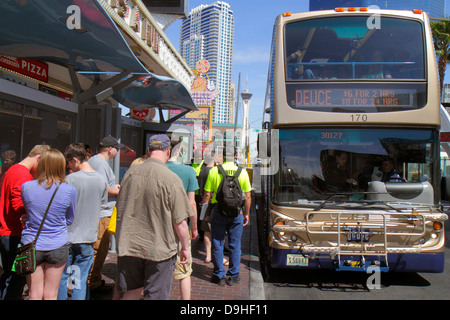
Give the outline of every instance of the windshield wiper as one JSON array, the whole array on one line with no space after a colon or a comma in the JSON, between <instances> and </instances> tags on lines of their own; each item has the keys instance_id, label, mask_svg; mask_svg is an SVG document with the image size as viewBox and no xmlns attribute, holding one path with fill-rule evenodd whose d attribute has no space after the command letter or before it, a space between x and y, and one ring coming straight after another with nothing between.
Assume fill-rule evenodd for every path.
<instances>
[{"instance_id":1,"label":"windshield wiper","mask_svg":"<svg viewBox=\"0 0 450 320\"><path fill-rule=\"evenodd\" d=\"M401 208L396 208L384 201L376 200L353 200L348 202L365 204L364 206L371 204L373 204L380 203L389 208L396 211L397 212L401 212ZM347 196L355 194L355 192L343 192L339 193L334 193L332 194L313 210L314 211L318 211L322 209L326 204L330 202L330 199L336 196ZM359 194L368 194L372 192L370 192L356 192Z\"/></svg>"},{"instance_id":2,"label":"windshield wiper","mask_svg":"<svg viewBox=\"0 0 450 320\"><path fill-rule=\"evenodd\" d=\"M348 196L350 194L354 194L352 193L333 193L331 194L330 194L328 198L327 198L320 204L315 208L314 209L313 211L318 211L322 209L325 205L326 204L330 201L330 199L336 196Z\"/></svg>"}]
</instances>

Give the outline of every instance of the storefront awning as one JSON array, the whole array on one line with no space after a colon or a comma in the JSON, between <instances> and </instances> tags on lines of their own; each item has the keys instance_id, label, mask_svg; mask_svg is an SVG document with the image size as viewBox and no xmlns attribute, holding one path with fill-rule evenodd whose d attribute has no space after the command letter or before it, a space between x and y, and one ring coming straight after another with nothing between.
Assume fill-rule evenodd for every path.
<instances>
[{"instance_id":1,"label":"storefront awning","mask_svg":"<svg viewBox=\"0 0 450 320\"><path fill-rule=\"evenodd\" d=\"M97 84L102 81L110 80L107 88L117 87L109 93L120 103L132 109L139 108L157 107L167 109L174 109L197 110L188 91L181 82L171 78L156 75L149 72L135 56L115 24L108 14L97 0L6 0L0 2L0 8L2 15L0 22L0 54L13 57L38 60L56 64L66 67L71 71L87 77ZM103 86L97 91L93 90L92 97L96 96L98 102L98 94L106 91ZM74 92L75 100L83 94L80 89L80 93ZM88 101L86 95L77 102L82 103ZM116 82L109 86L113 77ZM76 81L72 74L72 83ZM76 92L77 84L73 83ZM120 86L121 80L125 82Z\"/></svg>"}]
</instances>

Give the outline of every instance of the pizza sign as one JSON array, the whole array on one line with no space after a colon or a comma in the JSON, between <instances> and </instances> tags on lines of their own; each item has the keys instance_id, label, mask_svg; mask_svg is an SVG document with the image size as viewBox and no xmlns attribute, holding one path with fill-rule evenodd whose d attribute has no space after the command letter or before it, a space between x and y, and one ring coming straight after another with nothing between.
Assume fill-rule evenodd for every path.
<instances>
[{"instance_id":1,"label":"pizza sign","mask_svg":"<svg viewBox=\"0 0 450 320\"><path fill-rule=\"evenodd\" d=\"M28 59L24 59L8 56L0 55L0 66L14 71L19 73L33 78L44 82L48 82L48 65L40 61Z\"/></svg>"}]
</instances>

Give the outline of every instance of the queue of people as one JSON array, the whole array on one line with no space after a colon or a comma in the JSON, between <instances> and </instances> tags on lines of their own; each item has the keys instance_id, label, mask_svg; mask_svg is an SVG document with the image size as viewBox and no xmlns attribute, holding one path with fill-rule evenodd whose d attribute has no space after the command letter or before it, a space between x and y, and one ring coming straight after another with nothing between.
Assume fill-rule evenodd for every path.
<instances>
[{"instance_id":1,"label":"queue of people","mask_svg":"<svg viewBox=\"0 0 450 320\"><path fill-rule=\"evenodd\" d=\"M98 153L93 156L84 144L76 143L69 145L63 153L46 145L36 145L24 160L8 168L2 175L0 199L0 252L3 270L0 280L0 300L21 300L27 283L29 299L68 300L71 286L71 300L89 300L91 291L104 287L101 277L102 268L109 250L110 240L109 226L113 209L117 212L115 235L117 255L117 273L114 299L169 299L173 279L180 280L181 297L186 300L190 299L192 266L191 240L198 238L198 230L203 230L206 256L205 262L212 262L214 267L211 277L211 283L234 285L239 283L240 246L243 227L249 223L251 185L247 172L239 169L232 161L223 164L227 174L218 170L212 156L197 172L190 166L177 162L177 153L182 144L171 142L169 137L165 134L152 136L148 145L147 154L128 169L120 185L115 184L116 178L109 164L123 146L114 137L108 136L100 141ZM244 196L237 216L228 217L218 204L217 193L221 191L221 180L239 170L239 186ZM16 255L18 245L32 242L36 235L36 270L26 277L18 275L11 271ZM230 253L230 265L226 274L223 254L226 234ZM208 213L199 222L197 209L200 201L209 207ZM48 216L43 214L49 205ZM203 197L194 197L195 191ZM200 170L207 167L201 176Z\"/></svg>"}]
</instances>

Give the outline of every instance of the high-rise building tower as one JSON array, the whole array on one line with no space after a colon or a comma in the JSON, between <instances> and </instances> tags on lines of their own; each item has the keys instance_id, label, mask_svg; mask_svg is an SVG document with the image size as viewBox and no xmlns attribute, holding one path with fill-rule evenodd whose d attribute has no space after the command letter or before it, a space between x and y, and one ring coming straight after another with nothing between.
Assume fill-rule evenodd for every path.
<instances>
[{"instance_id":1,"label":"high-rise building tower","mask_svg":"<svg viewBox=\"0 0 450 320\"><path fill-rule=\"evenodd\" d=\"M206 59L209 63L211 67L207 77L213 82L220 92L219 96L214 100L213 111L213 122L218 123L227 123L233 118L230 114L229 105L232 98L231 89L232 61L234 30L234 16L229 4L221 0L209 5L202 5L191 10L187 19L183 21L181 29L180 54L191 68L195 69L196 63L202 59Z\"/></svg>"}]
</instances>

